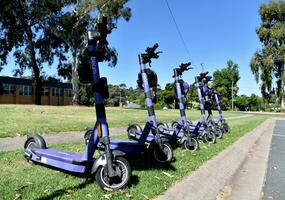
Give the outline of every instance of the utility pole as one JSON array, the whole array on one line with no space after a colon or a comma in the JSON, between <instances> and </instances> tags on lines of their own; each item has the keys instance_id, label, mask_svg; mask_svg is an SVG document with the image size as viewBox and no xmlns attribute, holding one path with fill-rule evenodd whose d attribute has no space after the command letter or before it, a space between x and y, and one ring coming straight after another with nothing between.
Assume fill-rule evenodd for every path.
<instances>
[{"instance_id":1,"label":"utility pole","mask_svg":"<svg viewBox=\"0 0 285 200\"><path fill-rule=\"evenodd\" d=\"M234 111L234 106L233 95L234 97L233 90L233 80L232 82L232 111Z\"/></svg>"},{"instance_id":2,"label":"utility pole","mask_svg":"<svg viewBox=\"0 0 285 200\"><path fill-rule=\"evenodd\" d=\"M120 92L120 97L119 102L119 106L122 107L121 94L121 89Z\"/></svg>"}]
</instances>

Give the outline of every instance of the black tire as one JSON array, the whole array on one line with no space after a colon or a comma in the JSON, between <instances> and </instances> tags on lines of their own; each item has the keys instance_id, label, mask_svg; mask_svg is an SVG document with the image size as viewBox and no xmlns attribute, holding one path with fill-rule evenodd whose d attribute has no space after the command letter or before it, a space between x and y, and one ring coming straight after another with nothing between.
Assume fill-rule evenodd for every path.
<instances>
[{"instance_id":1,"label":"black tire","mask_svg":"<svg viewBox=\"0 0 285 200\"><path fill-rule=\"evenodd\" d=\"M42 136L38 135L33 135L29 137L28 138L24 145L24 151L26 152L30 152L34 150L36 148L46 149L47 147L46 143ZM33 160L32 162L30 155L29 157L26 153L24 154L26 159L29 163L33 163Z\"/></svg>"},{"instance_id":2,"label":"black tire","mask_svg":"<svg viewBox=\"0 0 285 200\"><path fill-rule=\"evenodd\" d=\"M178 124L177 120L176 122L175 120L171 125L172 128L175 129L176 129L176 128Z\"/></svg>"},{"instance_id":3,"label":"black tire","mask_svg":"<svg viewBox=\"0 0 285 200\"><path fill-rule=\"evenodd\" d=\"M87 129L84 135L85 144L87 145L88 144L90 139L93 132L93 130L91 129Z\"/></svg>"},{"instance_id":4,"label":"black tire","mask_svg":"<svg viewBox=\"0 0 285 200\"><path fill-rule=\"evenodd\" d=\"M165 123L161 123L161 122L157 124L158 131L161 133L168 132L167 129L169 128L167 124Z\"/></svg>"},{"instance_id":5,"label":"black tire","mask_svg":"<svg viewBox=\"0 0 285 200\"><path fill-rule=\"evenodd\" d=\"M137 140L136 138L136 134L137 132L142 133L142 128L137 124L133 124L129 126L127 130L127 135L130 140Z\"/></svg>"},{"instance_id":6,"label":"black tire","mask_svg":"<svg viewBox=\"0 0 285 200\"><path fill-rule=\"evenodd\" d=\"M182 145L182 148L184 149L191 150L189 151L194 152L198 150L199 148L199 143L197 139L195 138L191 138L191 143L190 145L188 140L185 140Z\"/></svg>"},{"instance_id":7,"label":"black tire","mask_svg":"<svg viewBox=\"0 0 285 200\"><path fill-rule=\"evenodd\" d=\"M193 126L193 122L189 120L187 120L187 126Z\"/></svg>"},{"instance_id":8,"label":"black tire","mask_svg":"<svg viewBox=\"0 0 285 200\"><path fill-rule=\"evenodd\" d=\"M222 139L223 137L223 131L218 127L213 128L215 129L215 134L217 139Z\"/></svg>"},{"instance_id":9,"label":"black tire","mask_svg":"<svg viewBox=\"0 0 285 200\"><path fill-rule=\"evenodd\" d=\"M230 133L230 129L229 125L225 122L221 124L223 125L222 126L224 130L226 133Z\"/></svg>"},{"instance_id":10,"label":"black tire","mask_svg":"<svg viewBox=\"0 0 285 200\"><path fill-rule=\"evenodd\" d=\"M203 131L206 131L203 136L203 140L205 143L212 144L216 143L216 137L215 133L211 130L209 129L207 129Z\"/></svg>"},{"instance_id":11,"label":"black tire","mask_svg":"<svg viewBox=\"0 0 285 200\"><path fill-rule=\"evenodd\" d=\"M131 176L131 170L129 162L124 158L122 157L117 157L113 163L116 168L116 170L120 170L121 174L122 172L121 176L117 176L110 179L107 175L103 166L100 166L98 170L96 172L95 177L96 181L101 188L104 189L109 189L118 190L126 187L129 183Z\"/></svg>"},{"instance_id":12,"label":"black tire","mask_svg":"<svg viewBox=\"0 0 285 200\"><path fill-rule=\"evenodd\" d=\"M173 150L170 144L166 142L162 143L163 149L160 148L158 144L156 144L152 152L153 154L153 158L155 162L162 163L170 163L172 161L173 157Z\"/></svg>"}]
</instances>

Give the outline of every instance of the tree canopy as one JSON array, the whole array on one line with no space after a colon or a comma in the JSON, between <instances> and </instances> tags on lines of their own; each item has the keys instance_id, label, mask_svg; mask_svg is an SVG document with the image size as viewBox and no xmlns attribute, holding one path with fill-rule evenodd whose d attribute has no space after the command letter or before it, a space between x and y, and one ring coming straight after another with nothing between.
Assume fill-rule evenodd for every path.
<instances>
[{"instance_id":1,"label":"tree canopy","mask_svg":"<svg viewBox=\"0 0 285 200\"><path fill-rule=\"evenodd\" d=\"M227 63L227 67L223 68L224 69L214 71L213 76L213 80L212 84L213 86L221 96L222 100L221 102L223 107L225 108L230 106L231 105L232 91L232 84L233 86L233 96L236 97L239 88L237 87L237 83L240 78L239 76L239 72L238 65L236 64L231 60L230 59Z\"/></svg>"},{"instance_id":2,"label":"tree canopy","mask_svg":"<svg viewBox=\"0 0 285 200\"><path fill-rule=\"evenodd\" d=\"M261 5L259 11L260 16L262 21L260 27L256 28L256 32L262 45L262 48L257 50L252 58L250 62L251 71L255 76L257 82L261 81L261 92L264 98L269 98L276 91L278 96L282 98L282 104L283 106L284 84L284 74L285 52L285 1L273 1L269 3ZM273 86L273 82L276 82L276 87Z\"/></svg>"},{"instance_id":3,"label":"tree canopy","mask_svg":"<svg viewBox=\"0 0 285 200\"><path fill-rule=\"evenodd\" d=\"M81 1L69 0L60 0L56 1L50 0L45 0L39 1L35 0L27 1L16 0L14 1L0 1L0 71L7 62L7 57L12 52L16 64L20 67L15 71L15 75L22 75L26 69L32 69L33 75L35 82L35 104L41 104L41 93L42 77L44 70L44 62L51 66L57 57L59 61L59 74L63 75L66 77L72 75L72 83L77 86L74 89L76 96L75 100L78 101L78 77L77 70L79 63L78 58L80 54L83 54L83 50L86 46L86 34L88 27L91 31L95 21L98 16L104 15L108 17L108 25L111 30L116 27L117 21L121 16L128 21L130 17L130 8L124 6L128 0L100 0L96 1L90 0ZM117 61L117 54L114 48L106 48L100 61L110 61L113 67ZM68 61L69 52L72 56L72 66Z\"/></svg>"},{"instance_id":4,"label":"tree canopy","mask_svg":"<svg viewBox=\"0 0 285 200\"><path fill-rule=\"evenodd\" d=\"M14 1L0 1L0 44L1 48L0 55L0 66L7 64L7 57L12 51L15 62L20 68L14 72L17 74L23 74L24 69L32 69L35 80L36 93L35 104L41 104L41 86L42 82L40 77L42 68L44 63L52 64L54 60L54 56L58 53L57 50L62 48L61 44L58 41L55 36L55 31L54 26L58 18L60 17L62 8L65 4L64 0L55 1L49 0L35 1L37 0L27 1L16 0Z\"/></svg>"}]
</instances>

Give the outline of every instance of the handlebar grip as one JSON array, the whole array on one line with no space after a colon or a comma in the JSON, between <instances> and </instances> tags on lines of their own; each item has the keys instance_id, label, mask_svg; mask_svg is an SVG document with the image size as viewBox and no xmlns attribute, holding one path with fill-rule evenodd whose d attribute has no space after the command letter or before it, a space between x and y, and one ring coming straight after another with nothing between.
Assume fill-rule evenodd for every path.
<instances>
[{"instance_id":1,"label":"handlebar grip","mask_svg":"<svg viewBox=\"0 0 285 200\"><path fill-rule=\"evenodd\" d=\"M191 62L187 62L189 63L183 63L179 66L182 71L183 69L183 71L191 69L192 68L188 68L191 64Z\"/></svg>"},{"instance_id":2,"label":"handlebar grip","mask_svg":"<svg viewBox=\"0 0 285 200\"><path fill-rule=\"evenodd\" d=\"M207 71L208 72L200 73L199 77L202 79L204 79L209 72Z\"/></svg>"},{"instance_id":3,"label":"handlebar grip","mask_svg":"<svg viewBox=\"0 0 285 200\"><path fill-rule=\"evenodd\" d=\"M159 46L158 43L155 43L153 47L151 48L155 51Z\"/></svg>"},{"instance_id":4,"label":"handlebar grip","mask_svg":"<svg viewBox=\"0 0 285 200\"><path fill-rule=\"evenodd\" d=\"M156 49L159 47L158 43L156 43L152 46L154 47L147 47L146 49L146 53L150 54L154 54Z\"/></svg>"}]
</instances>

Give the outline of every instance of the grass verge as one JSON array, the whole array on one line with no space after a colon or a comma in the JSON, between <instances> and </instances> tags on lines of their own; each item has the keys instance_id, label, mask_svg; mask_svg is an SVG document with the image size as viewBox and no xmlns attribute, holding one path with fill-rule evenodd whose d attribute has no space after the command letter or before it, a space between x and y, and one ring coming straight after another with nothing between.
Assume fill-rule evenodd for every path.
<instances>
[{"instance_id":1,"label":"grass verge","mask_svg":"<svg viewBox=\"0 0 285 200\"><path fill-rule=\"evenodd\" d=\"M226 134L224 138L214 145L207 145L201 144L201 150L195 153L191 153L185 150L176 149L174 153L176 160L168 166L162 165L154 165L138 158L131 160L133 171L132 183L129 188L119 191L110 192L102 191L96 183L89 181L85 183L85 179L78 178L55 171L36 165L30 165L25 162L22 151L4 152L0 153L0 189L1 199L92 199L113 199L117 200L128 199L150 199L160 194L176 182L180 180L190 172L196 170L205 162L229 146L242 136L263 122L268 117L262 116L256 116L248 118L241 118L237 120L228 120L232 129L232 133ZM68 151L81 152L84 147L82 143L73 143L54 146Z\"/></svg>"},{"instance_id":2,"label":"grass verge","mask_svg":"<svg viewBox=\"0 0 285 200\"><path fill-rule=\"evenodd\" d=\"M95 111L93 107L84 107L64 106L60 107L48 106L22 105L0 105L0 137L13 137L19 135L26 135L27 133L50 134L69 131L78 131L83 130L87 127L92 127L95 120ZM108 121L110 127L126 127L131 123L135 123L144 124L147 119L147 110L135 109L108 108L106 109ZM172 120L180 118L178 110L157 110L156 112L158 121L168 122L172 122ZM200 111L192 111L186 110L189 119L196 120L200 117ZM230 117L243 115L241 112L225 112L225 117Z\"/></svg>"}]
</instances>

